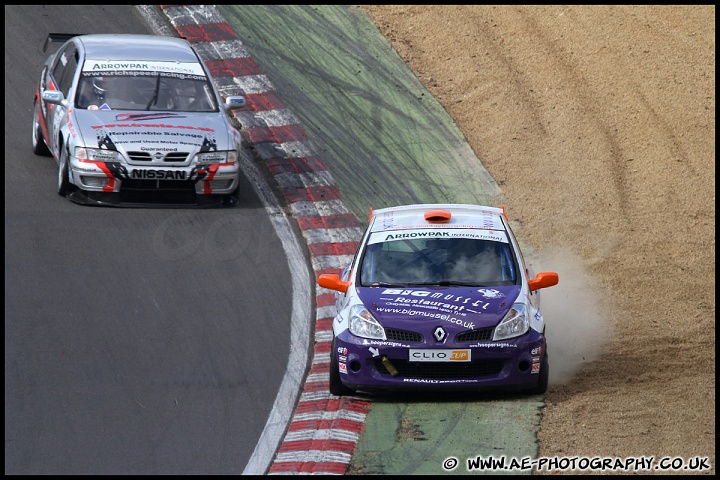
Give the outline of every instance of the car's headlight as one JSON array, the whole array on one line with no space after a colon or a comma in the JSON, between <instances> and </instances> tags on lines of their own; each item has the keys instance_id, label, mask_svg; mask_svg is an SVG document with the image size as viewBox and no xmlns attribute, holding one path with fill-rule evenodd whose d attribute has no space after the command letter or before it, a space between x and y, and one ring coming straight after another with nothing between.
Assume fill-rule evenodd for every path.
<instances>
[{"instance_id":1,"label":"car's headlight","mask_svg":"<svg viewBox=\"0 0 720 480\"><path fill-rule=\"evenodd\" d=\"M221 163L237 163L237 151L215 151L213 152L205 152L196 154L195 158L195 162L201 165Z\"/></svg>"},{"instance_id":2,"label":"car's headlight","mask_svg":"<svg viewBox=\"0 0 720 480\"><path fill-rule=\"evenodd\" d=\"M83 161L119 162L123 158L119 152L112 150L94 148L80 147L75 147L75 155L78 160Z\"/></svg>"},{"instance_id":3,"label":"car's headlight","mask_svg":"<svg viewBox=\"0 0 720 480\"><path fill-rule=\"evenodd\" d=\"M349 328L350 332L355 335L361 337L366 338L386 340L386 336L383 328L368 310L363 305L359 304L350 308Z\"/></svg>"},{"instance_id":4,"label":"car's headlight","mask_svg":"<svg viewBox=\"0 0 720 480\"><path fill-rule=\"evenodd\" d=\"M523 303L515 303L495 329L493 339L494 341L512 338L522 335L528 331L529 327L529 321L527 317L527 306Z\"/></svg>"}]
</instances>

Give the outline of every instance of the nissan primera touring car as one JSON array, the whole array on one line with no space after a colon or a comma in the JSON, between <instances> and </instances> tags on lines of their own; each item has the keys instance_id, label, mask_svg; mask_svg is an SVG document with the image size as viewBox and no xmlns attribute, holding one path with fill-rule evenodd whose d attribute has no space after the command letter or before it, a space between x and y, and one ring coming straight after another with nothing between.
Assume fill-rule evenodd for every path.
<instances>
[{"instance_id":1,"label":"nissan primera touring car","mask_svg":"<svg viewBox=\"0 0 720 480\"><path fill-rule=\"evenodd\" d=\"M228 200L238 187L240 170L238 162L241 136L231 122L230 111L244 106L244 97L232 96L222 100L205 65L189 43L181 38L127 34L50 34L45 44L63 42L59 49L45 61L35 95L32 126L32 147L36 154L53 156L58 164L57 193L80 203L119 204L148 201L161 193L175 193L178 200L189 199L205 205Z\"/></svg>"},{"instance_id":2,"label":"nissan primera touring car","mask_svg":"<svg viewBox=\"0 0 720 480\"><path fill-rule=\"evenodd\" d=\"M339 274L323 274L318 277L319 286L334 291L336 305L330 361L329 386L331 394L343 395L361 391L369 393L396 390L516 390L533 394L545 393L548 384L549 368L544 319L540 312L539 290L558 284L557 272L543 272L533 276L524 262L518 243L511 230L503 209L471 205L447 204L402 205L372 212L354 260Z\"/></svg>"}]
</instances>

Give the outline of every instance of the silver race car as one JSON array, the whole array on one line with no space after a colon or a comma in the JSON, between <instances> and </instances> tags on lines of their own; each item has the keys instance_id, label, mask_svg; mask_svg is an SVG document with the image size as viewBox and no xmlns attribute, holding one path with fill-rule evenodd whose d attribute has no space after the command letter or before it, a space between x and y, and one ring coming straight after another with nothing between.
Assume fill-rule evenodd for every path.
<instances>
[{"instance_id":1,"label":"silver race car","mask_svg":"<svg viewBox=\"0 0 720 480\"><path fill-rule=\"evenodd\" d=\"M54 41L64 44L45 62L35 94L32 128L32 145L34 153L54 157L58 165L57 192L78 203L107 205L190 204L206 206L234 204L240 176L239 155L241 136L233 122L231 111L245 106L245 97L238 96L221 97L205 65L189 43L181 38L146 35L112 34L95 34L81 35L52 33L46 40L44 50Z\"/></svg>"}]
</instances>

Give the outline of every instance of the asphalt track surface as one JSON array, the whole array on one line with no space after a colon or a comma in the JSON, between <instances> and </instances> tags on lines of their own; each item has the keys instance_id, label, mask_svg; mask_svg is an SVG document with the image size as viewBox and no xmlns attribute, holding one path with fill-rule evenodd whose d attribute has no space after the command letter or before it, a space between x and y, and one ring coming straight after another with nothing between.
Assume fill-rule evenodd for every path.
<instances>
[{"instance_id":1,"label":"asphalt track surface","mask_svg":"<svg viewBox=\"0 0 720 480\"><path fill-rule=\"evenodd\" d=\"M304 250L289 256L276 228L286 217L280 210L270 215L263 195L245 178L238 206L228 209L118 209L79 206L55 194L57 169L53 158L35 156L30 149L31 102L45 55L41 49L48 32L151 33L132 6L5 6L5 474L241 474L266 427L287 372L290 344L297 344L306 354L309 347L292 338L291 319L296 307L289 257L300 263L308 292L311 284Z\"/></svg>"},{"instance_id":2,"label":"asphalt track surface","mask_svg":"<svg viewBox=\"0 0 720 480\"><path fill-rule=\"evenodd\" d=\"M445 202L497 204L500 193L451 120L397 56L367 17L350 6L219 6L219 10L263 73L273 82L277 95L304 128L313 150L311 156L327 168L328 173L353 215L361 224L370 209L406 203ZM540 397L466 396L449 398L437 395L424 397L349 398L349 403L372 403L352 457L347 460L349 473L466 474L461 468L447 473L441 463L451 455L462 460L480 455L522 457L536 454L535 436L539 423ZM295 453L299 471L317 474L316 463L324 455ZM328 444L318 434L303 444L309 447ZM6 426L6 473L8 447Z\"/></svg>"}]
</instances>

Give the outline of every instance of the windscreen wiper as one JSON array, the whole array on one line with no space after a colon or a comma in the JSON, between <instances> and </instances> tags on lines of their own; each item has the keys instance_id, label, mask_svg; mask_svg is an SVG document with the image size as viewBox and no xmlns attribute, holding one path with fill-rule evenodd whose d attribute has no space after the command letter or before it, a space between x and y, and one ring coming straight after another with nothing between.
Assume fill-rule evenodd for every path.
<instances>
[{"instance_id":1,"label":"windscreen wiper","mask_svg":"<svg viewBox=\"0 0 720 480\"><path fill-rule=\"evenodd\" d=\"M403 286L409 287L420 286L471 286L469 287L485 286L481 283L462 281L458 281L440 280L442 281L422 282L412 282L403 284Z\"/></svg>"},{"instance_id":2,"label":"windscreen wiper","mask_svg":"<svg viewBox=\"0 0 720 480\"><path fill-rule=\"evenodd\" d=\"M158 72L154 93L146 107L146 110L150 110L151 105L156 104L158 99L160 82L160 75Z\"/></svg>"},{"instance_id":3,"label":"windscreen wiper","mask_svg":"<svg viewBox=\"0 0 720 480\"><path fill-rule=\"evenodd\" d=\"M373 282L368 285L374 288L379 287L401 287L405 285L403 284L392 283L382 282ZM368 286L367 284L362 284L362 286Z\"/></svg>"},{"instance_id":4,"label":"windscreen wiper","mask_svg":"<svg viewBox=\"0 0 720 480\"><path fill-rule=\"evenodd\" d=\"M443 281L423 282L398 282L394 283L380 282L374 282L369 285L365 284L361 284L364 286L377 287L402 287L435 286L468 286L473 287L488 286L482 283L461 281L455 281L441 280Z\"/></svg>"}]
</instances>

